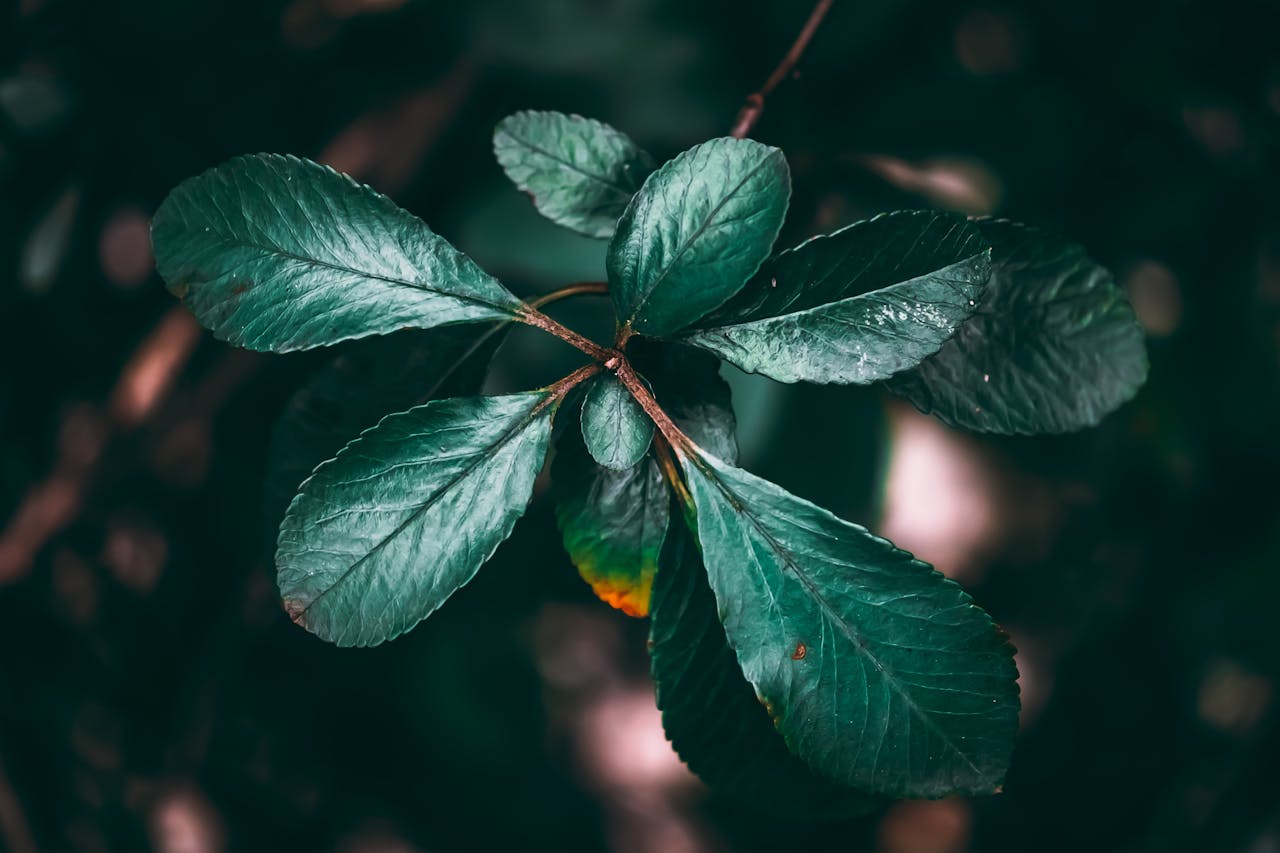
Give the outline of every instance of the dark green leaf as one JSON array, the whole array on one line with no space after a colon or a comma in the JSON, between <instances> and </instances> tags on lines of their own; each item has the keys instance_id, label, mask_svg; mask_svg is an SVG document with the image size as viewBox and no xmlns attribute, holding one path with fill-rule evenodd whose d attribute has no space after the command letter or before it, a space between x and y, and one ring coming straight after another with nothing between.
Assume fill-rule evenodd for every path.
<instances>
[{"instance_id":1,"label":"dark green leaf","mask_svg":"<svg viewBox=\"0 0 1280 853\"><path fill-rule=\"evenodd\" d=\"M258 155L237 158L181 184L170 194L153 218L152 233L158 269L170 288L218 338L246 348L281 352L309 348L407 328L427 328L457 323L511 319L523 303L416 218L380 194L326 167L289 156Z\"/></svg>"},{"instance_id":2,"label":"dark green leaf","mask_svg":"<svg viewBox=\"0 0 1280 853\"><path fill-rule=\"evenodd\" d=\"M790 818L844 817L863 814L875 807L878 801L864 793L822 780L788 750L750 684L744 678L718 617L716 602L691 535L679 525L671 532L653 588L650 634L651 669L666 733L680 757L718 794Z\"/></svg>"},{"instance_id":3,"label":"dark green leaf","mask_svg":"<svg viewBox=\"0 0 1280 853\"><path fill-rule=\"evenodd\" d=\"M436 399L479 395L493 354L505 336L505 326L458 326L427 330L414 329L342 344L340 354L329 361L291 398L273 429L265 491L272 528L277 526L300 484L320 463L333 457L341 448L388 413L399 411Z\"/></svg>"},{"instance_id":4,"label":"dark green leaf","mask_svg":"<svg viewBox=\"0 0 1280 853\"><path fill-rule=\"evenodd\" d=\"M1008 764L1019 712L1017 674L1008 640L959 586L886 541L768 482L694 450L683 449L679 456L696 509L699 542L727 635L743 670L792 750L822 776L840 784L884 795L936 797L954 793L977 794L997 791Z\"/></svg>"},{"instance_id":5,"label":"dark green leaf","mask_svg":"<svg viewBox=\"0 0 1280 853\"><path fill-rule=\"evenodd\" d=\"M603 123L578 116L552 112L524 111L505 118L494 130L494 151L499 162L516 187L530 194L538 210L549 219L586 236L603 238L611 236L625 207L655 166L653 159L624 134Z\"/></svg>"},{"instance_id":6,"label":"dark green leaf","mask_svg":"<svg viewBox=\"0 0 1280 853\"><path fill-rule=\"evenodd\" d=\"M546 392L537 391L505 396L439 400L386 418L351 443L304 482L281 527L277 555L278 581L287 609L294 620L319 636L343 646L371 646L393 638L419 623L469 580L505 538L525 509L545 457L556 400Z\"/></svg>"},{"instance_id":7,"label":"dark green leaf","mask_svg":"<svg viewBox=\"0 0 1280 853\"><path fill-rule=\"evenodd\" d=\"M610 469L625 470L636 465L647 453L654 434L654 424L614 373L607 373L593 380L584 397L581 413L581 426L585 445L596 462Z\"/></svg>"},{"instance_id":8,"label":"dark green leaf","mask_svg":"<svg viewBox=\"0 0 1280 853\"><path fill-rule=\"evenodd\" d=\"M938 349L975 310L988 275L989 255L981 233L960 215L919 211L888 214L810 240L767 261L740 293L680 339L711 351L745 371L763 374L779 381L868 384L915 366Z\"/></svg>"},{"instance_id":9,"label":"dark green leaf","mask_svg":"<svg viewBox=\"0 0 1280 853\"><path fill-rule=\"evenodd\" d=\"M981 220L977 224L993 248L990 282L978 311L940 351L913 370L894 377L888 387L953 426L984 432L1035 434L1067 432L1094 425L1134 395L1145 380L1148 366L1143 335L1130 305L1108 271L1089 260L1081 246L1009 221Z\"/></svg>"},{"instance_id":10,"label":"dark green leaf","mask_svg":"<svg viewBox=\"0 0 1280 853\"><path fill-rule=\"evenodd\" d=\"M624 212L606 258L610 285L619 324L646 335L661 336L688 326L737 292L768 255L783 221L790 195L789 172L782 151L751 141L720 137L689 149L651 174Z\"/></svg>"},{"instance_id":11,"label":"dark green leaf","mask_svg":"<svg viewBox=\"0 0 1280 853\"><path fill-rule=\"evenodd\" d=\"M586 450L580 436L568 429L558 444L551 471L557 518L567 553L583 577L601 599L633 616L648 614L651 589L669 522L669 491L657 461L650 454L628 470L618 471L597 464ZM726 459L736 459L735 427L728 386L718 375L718 361L710 355L679 346L657 345L646 347L637 340L631 347L634 362L653 382L657 399L685 432Z\"/></svg>"}]
</instances>

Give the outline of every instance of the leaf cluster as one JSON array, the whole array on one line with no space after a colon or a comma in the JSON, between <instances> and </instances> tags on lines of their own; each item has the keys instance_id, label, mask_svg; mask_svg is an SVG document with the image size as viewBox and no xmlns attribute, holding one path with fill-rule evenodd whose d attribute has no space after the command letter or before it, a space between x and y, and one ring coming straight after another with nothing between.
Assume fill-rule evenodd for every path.
<instances>
[{"instance_id":1,"label":"leaf cluster","mask_svg":"<svg viewBox=\"0 0 1280 853\"><path fill-rule=\"evenodd\" d=\"M833 815L865 811L880 798L998 791L1009 761L1019 708L1013 650L1002 632L957 584L887 541L736 466L733 410L719 361L784 382L879 383L958 428L1005 433L1064 432L1094 424L1134 394L1147 373L1143 340L1129 306L1109 275L1074 244L1019 224L933 211L892 212L776 251L791 192L787 160L778 149L746 139L713 138L660 165L624 134L597 121L555 113L523 111L498 124L493 147L503 170L549 220L608 242L605 284L568 288L551 298L607 291L617 319L614 341L591 342L520 298L391 200L323 166L289 156L239 157L177 187L154 216L153 235L159 270L171 289L218 338L247 348L285 352L387 334L398 344L387 360L345 355L294 403L281 431L282 487L291 488L309 469L297 460L332 455L301 482L280 527L276 564L284 605L297 624L340 646L372 646L412 629L476 574L524 513L554 441L553 496L566 550L599 597L630 614L650 617L652 670L666 730L680 755L718 791L792 814ZM477 396L488 359L512 322L539 328L581 349L589 363L547 387L502 396ZM567 401L579 409L577 429L552 429ZM366 409L355 398L391 413L358 435Z\"/></svg>"}]
</instances>

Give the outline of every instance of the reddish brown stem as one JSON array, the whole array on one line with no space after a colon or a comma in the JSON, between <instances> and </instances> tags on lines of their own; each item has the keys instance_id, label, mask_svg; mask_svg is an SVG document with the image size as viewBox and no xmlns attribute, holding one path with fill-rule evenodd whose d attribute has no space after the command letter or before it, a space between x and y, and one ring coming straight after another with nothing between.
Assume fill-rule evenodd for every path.
<instances>
[{"instance_id":1,"label":"reddish brown stem","mask_svg":"<svg viewBox=\"0 0 1280 853\"><path fill-rule=\"evenodd\" d=\"M603 347L560 323L531 306L525 306L516 319L555 336L574 346L598 361L605 361L616 355L615 351Z\"/></svg>"},{"instance_id":2,"label":"reddish brown stem","mask_svg":"<svg viewBox=\"0 0 1280 853\"><path fill-rule=\"evenodd\" d=\"M547 386L543 390L548 393L548 400L545 405L558 404L569 391L584 381L601 372L605 368L599 363L593 363L579 368L561 379Z\"/></svg>"},{"instance_id":3,"label":"reddish brown stem","mask_svg":"<svg viewBox=\"0 0 1280 853\"><path fill-rule=\"evenodd\" d=\"M616 368L617 377L629 391L644 411L653 421L670 446L678 451L690 447L691 442L660 406L649 389L626 358L620 358Z\"/></svg>"},{"instance_id":4,"label":"reddish brown stem","mask_svg":"<svg viewBox=\"0 0 1280 853\"><path fill-rule=\"evenodd\" d=\"M794 69L832 5L833 0L819 0L815 6L804 26L789 50L782 60L760 89L748 96L738 115L731 133L734 138L743 139L751 130L763 111L765 99Z\"/></svg>"}]
</instances>

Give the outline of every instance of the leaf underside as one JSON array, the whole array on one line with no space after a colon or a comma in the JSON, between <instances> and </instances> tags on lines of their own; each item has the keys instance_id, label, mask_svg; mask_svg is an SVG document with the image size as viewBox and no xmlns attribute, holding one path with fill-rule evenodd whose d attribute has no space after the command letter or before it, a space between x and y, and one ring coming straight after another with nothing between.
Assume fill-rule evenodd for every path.
<instances>
[{"instance_id":1,"label":"leaf underside","mask_svg":"<svg viewBox=\"0 0 1280 853\"><path fill-rule=\"evenodd\" d=\"M988 276L989 252L980 231L958 214L910 211L883 215L810 240L767 261L737 296L679 337L686 342L708 350L740 368L784 382L870 384L915 366L938 350L976 309Z\"/></svg>"},{"instance_id":2,"label":"leaf underside","mask_svg":"<svg viewBox=\"0 0 1280 853\"><path fill-rule=\"evenodd\" d=\"M706 455L684 451L681 462L696 509L698 538L727 636L742 669L792 750L821 776L842 785L889 796L935 797L951 794L985 794L998 790L1010 757L1019 709L1016 670L1008 640L959 586L880 538L755 476Z\"/></svg>"},{"instance_id":3,"label":"leaf underside","mask_svg":"<svg viewBox=\"0 0 1280 853\"><path fill-rule=\"evenodd\" d=\"M977 224L994 249L990 281L980 309L939 352L914 369L890 379L889 388L952 426L976 431L1012 434L1064 433L1092 426L1132 397L1145 380L1148 366L1143 334L1130 305L1108 271L1089 260L1081 246L1027 226L1001 220L980 220Z\"/></svg>"},{"instance_id":4,"label":"leaf underside","mask_svg":"<svg viewBox=\"0 0 1280 853\"><path fill-rule=\"evenodd\" d=\"M417 219L380 194L322 165L290 156L256 155L236 158L176 187L153 218L152 235L158 269L169 287L218 338L249 349L288 352L397 330L512 318L523 304L499 283Z\"/></svg>"},{"instance_id":5,"label":"leaf underside","mask_svg":"<svg viewBox=\"0 0 1280 853\"><path fill-rule=\"evenodd\" d=\"M691 534L678 525L672 532L654 587L650 631L651 670L666 733L681 759L719 795L790 818L830 818L862 815L876 807L877 798L821 779L789 751L750 684L744 678L718 618L716 602Z\"/></svg>"},{"instance_id":6,"label":"leaf underside","mask_svg":"<svg viewBox=\"0 0 1280 853\"><path fill-rule=\"evenodd\" d=\"M579 116L553 112L523 111L501 120L494 132L494 153L507 175L519 189L531 195L537 210L551 221L590 237L609 238L629 201L655 167L653 159L627 136L606 124Z\"/></svg>"},{"instance_id":7,"label":"leaf underside","mask_svg":"<svg viewBox=\"0 0 1280 853\"><path fill-rule=\"evenodd\" d=\"M790 196L789 171L781 151L749 140L714 139L685 151L652 173L624 211L605 261L619 325L650 336L663 336L689 325L736 293L766 259L780 229Z\"/></svg>"},{"instance_id":8,"label":"leaf underside","mask_svg":"<svg viewBox=\"0 0 1280 853\"><path fill-rule=\"evenodd\" d=\"M278 583L287 609L294 620L319 636L343 646L371 646L393 638L416 625L470 579L506 537L525 510L547 451L554 405L545 391L501 396L439 400L384 419L319 468L302 486L281 527L277 553Z\"/></svg>"}]
</instances>

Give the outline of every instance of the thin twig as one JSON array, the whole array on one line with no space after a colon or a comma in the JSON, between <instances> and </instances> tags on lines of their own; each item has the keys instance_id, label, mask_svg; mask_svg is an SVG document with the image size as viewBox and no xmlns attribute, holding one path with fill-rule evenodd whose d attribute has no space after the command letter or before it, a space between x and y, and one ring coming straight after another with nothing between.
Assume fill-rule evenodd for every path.
<instances>
[{"instance_id":1,"label":"thin twig","mask_svg":"<svg viewBox=\"0 0 1280 853\"><path fill-rule=\"evenodd\" d=\"M579 368L561 379L544 388L548 395L548 404L558 405L567 393L582 382L601 372L605 368L599 363L593 363Z\"/></svg>"},{"instance_id":2,"label":"thin twig","mask_svg":"<svg viewBox=\"0 0 1280 853\"><path fill-rule=\"evenodd\" d=\"M527 301L532 308L540 309L546 305L574 296L588 294L606 294L609 290L606 282L599 281L595 282L583 282L572 284Z\"/></svg>"},{"instance_id":3,"label":"thin twig","mask_svg":"<svg viewBox=\"0 0 1280 853\"><path fill-rule=\"evenodd\" d=\"M616 351L603 347L551 318L534 307L526 305L514 319L542 330L567 342L598 361L606 361L618 354Z\"/></svg>"},{"instance_id":4,"label":"thin twig","mask_svg":"<svg viewBox=\"0 0 1280 853\"><path fill-rule=\"evenodd\" d=\"M801 57L833 3L833 0L818 0L803 28L787 53L760 89L748 96L736 120L730 136L740 139L746 137L763 112L765 98L790 74Z\"/></svg>"}]
</instances>

